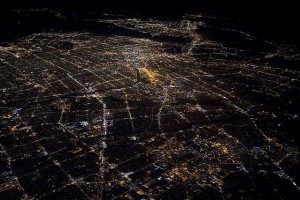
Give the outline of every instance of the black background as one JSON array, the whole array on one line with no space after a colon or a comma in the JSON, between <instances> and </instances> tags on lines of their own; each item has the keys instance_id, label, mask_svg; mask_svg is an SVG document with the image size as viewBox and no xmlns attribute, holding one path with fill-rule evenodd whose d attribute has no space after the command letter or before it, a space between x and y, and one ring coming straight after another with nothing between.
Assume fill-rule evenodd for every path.
<instances>
[{"instance_id":1,"label":"black background","mask_svg":"<svg viewBox=\"0 0 300 200\"><path fill-rule=\"evenodd\" d=\"M20 35L15 32L20 32L25 31L20 28L18 22L24 20L19 16L14 16L13 10L24 8L49 8L58 10L67 15L73 16L88 11L112 13L118 13L141 16L147 16L175 18L183 14L190 13L199 13L203 11L218 17L227 17L237 19L246 31L263 37L267 39L283 40L295 44L299 44L298 34L300 33L298 29L299 20L299 12L296 2L289 0L282 1L260 0L183 0L179 1L161 0L143 0L122 0L124 1L116 0L39 0L12 0L8 1L1 1L1 27L0 39L2 40L14 38L14 35ZM39 29L40 23L31 23L30 27L33 31Z\"/></svg>"}]
</instances>

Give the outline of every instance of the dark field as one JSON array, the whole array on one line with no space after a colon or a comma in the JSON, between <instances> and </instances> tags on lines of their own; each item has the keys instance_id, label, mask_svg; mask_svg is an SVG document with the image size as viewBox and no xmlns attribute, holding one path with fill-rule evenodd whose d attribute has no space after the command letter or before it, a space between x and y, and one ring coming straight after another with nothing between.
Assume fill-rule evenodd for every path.
<instances>
[{"instance_id":1,"label":"dark field","mask_svg":"<svg viewBox=\"0 0 300 200\"><path fill-rule=\"evenodd\" d=\"M5 24L7 31L1 32L0 58L0 199L273 199L298 199L300 190L299 161L299 124L300 96L299 47L293 37L268 37L266 32L253 32L251 26L244 28L242 23L234 18L214 15L206 12L195 14L182 14L160 17L150 15L111 14L100 12L62 12L58 9L48 8L17 8L8 11L11 17Z\"/></svg>"}]
</instances>

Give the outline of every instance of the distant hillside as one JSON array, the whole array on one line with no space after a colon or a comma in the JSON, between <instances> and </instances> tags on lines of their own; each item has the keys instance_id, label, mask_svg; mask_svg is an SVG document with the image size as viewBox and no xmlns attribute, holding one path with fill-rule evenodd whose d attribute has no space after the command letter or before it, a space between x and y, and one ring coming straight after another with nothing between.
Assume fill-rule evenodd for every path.
<instances>
[{"instance_id":1,"label":"distant hillside","mask_svg":"<svg viewBox=\"0 0 300 200\"><path fill-rule=\"evenodd\" d=\"M269 0L200 0L183 0L179 1L173 0L138 0L70 0L28 0L24 1L18 0L7 0L2 2L1 11L1 25L9 29L17 20L11 14L10 10L18 8L48 8L57 9L67 14L73 15L82 12L90 11L103 12L113 12L138 15L141 16L156 16L175 17L187 13L198 13L204 11L217 16L224 16L239 19L243 29L254 33L266 38L275 39L284 39L293 43L299 43L298 36L300 33L297 27L299 23L299 14L296 4L291 0L282 1L278 2Z\"/></svg>"}]
</instances>

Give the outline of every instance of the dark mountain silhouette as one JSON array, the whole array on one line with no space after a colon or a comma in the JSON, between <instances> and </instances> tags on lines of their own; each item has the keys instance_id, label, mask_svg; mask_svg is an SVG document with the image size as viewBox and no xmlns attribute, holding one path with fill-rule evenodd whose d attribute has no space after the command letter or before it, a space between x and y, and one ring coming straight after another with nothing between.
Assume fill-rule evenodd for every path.
<instances>
[{"instance_id":1,"label":"dark mountain silhouette","mask_svg":"<svg viewBox=\"0 0 300 200\"><path fill-rule=\"evenodd\" d=\"M297 24L299 17L295 3L290 0L277 2L269 0L262 1L256 0L244 0L246 1L232 0L225 1L217 0L200 0L196 1L192 0L172 1L168 0L164 1L152 0L147 1L127 0L122 1L112 0L47 0L43 1L39 0L29 0L25 1L15 0L1 2L2 6L0 6L1 16L1 22L2 30L0 36L1 40L12 38L16 35L21 35L42 29L52 28L56 29L57 20L52 17L46 12L44 13L40 12L39 20L33 19L27 16L27 18L18 13L12 11L19 9L47 8L60 11L70 18L80 18L81 14L85 12L94 12L117 13L136 15L140 17L147 16L175 18L187 13L194 13L207 12L214 15L237 19L241 28L245 30L268 39L272 39L279 40L283 39L290 42L299 44Z\"/></svg>"}]
</instances>

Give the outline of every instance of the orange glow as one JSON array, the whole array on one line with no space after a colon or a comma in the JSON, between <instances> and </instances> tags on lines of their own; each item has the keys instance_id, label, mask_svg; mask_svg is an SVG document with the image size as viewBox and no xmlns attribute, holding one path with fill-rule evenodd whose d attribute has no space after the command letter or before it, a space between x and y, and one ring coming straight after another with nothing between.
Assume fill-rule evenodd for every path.
<instances>
[{"instance_id":1,"label":"orange glow","mask_svg":"<svg viewBox=\"0 0 300 200\"><path fill-rule=\"evenodd\" d=\"M150 70L149 70L145 68L140 68L139 71L143 72L152 83L156 82L156 80L157 82L156 77L159 76L159 74Z\"/></svg>"}]
</instances>

